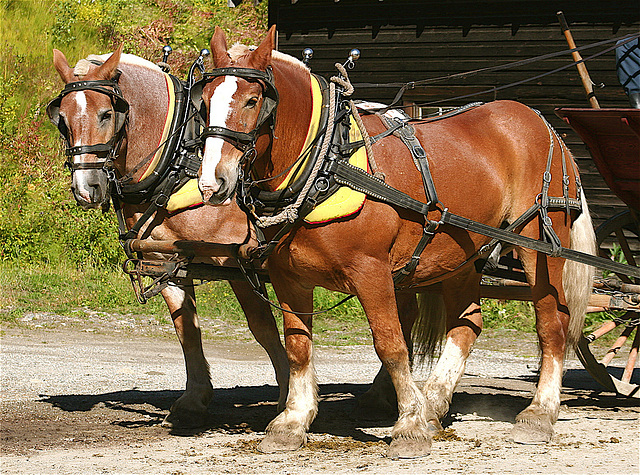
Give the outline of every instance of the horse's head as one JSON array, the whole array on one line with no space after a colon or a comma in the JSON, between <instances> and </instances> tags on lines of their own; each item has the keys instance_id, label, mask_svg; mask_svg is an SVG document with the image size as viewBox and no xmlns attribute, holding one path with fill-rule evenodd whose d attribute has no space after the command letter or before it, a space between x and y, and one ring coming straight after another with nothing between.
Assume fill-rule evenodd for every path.
<instances>
[{"instance_id":1,"label":"horse's head","mask_svg":"<svg viewBox=\"0 0 640 475\"><path fill-rule=\"evenodd\" d=\"M78 204L86 209L101 207L105 210L109 203L109 187L106 164L113 156L119 144L125 123L128 105L120 95L115 78L122 51L122 44L103 64L94 64L86 60L79 61L75 68L70 67L63 53L54 49L54 66L65 84L65 89L49 106L47 110L52 121L58 127L66 142L67 165L72 171L72 192Z\"/></svg>"},{"instance_id":2,"label":"horse's head","mask_svg":"<svg viewBox=\"0 0 640 475\"><path fill-rule=\"evenodd\" d=\"M268 128L273 118L278 99L269 68L273 49L275 44L275 27L271 28L265 40L254 50L244 50L241 55L228 54L225 33L217 27L210 43L215 69L211 74L205 75L202 98L207 114L208 126L203 133L204 143L204 151L199 182L199 186L205 202L212 204L227 204L235 191L240 169L245 162L250 162L268 147Z\"/></svg>"}]
</instances>

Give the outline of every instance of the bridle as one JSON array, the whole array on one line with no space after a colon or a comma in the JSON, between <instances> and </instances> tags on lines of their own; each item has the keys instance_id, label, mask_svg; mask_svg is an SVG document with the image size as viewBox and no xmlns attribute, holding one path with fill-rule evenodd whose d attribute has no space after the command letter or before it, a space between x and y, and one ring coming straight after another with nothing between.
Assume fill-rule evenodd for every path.
<instances>
[{"instance_id":1,"label":"bridle","mask_svg":"<svg viewBox=\"0 0 640 475\"><path fill-rule=\"evenodd\" d=\"M128 120L129 104L124 98L118 86L118 76L111 80L94 80L80 81L68 83L59 95L49 103L46 110L53 124L57 127L64 139L66 144L65 153L66 157L65 165L72 173L78 170L103 169L109 174L112 170L114 159L125 135L125 126ZM70 137L66 122L60 117L60 106L63 98L70 93L87 90L94 91L105 95L110 98L114 114L115 123L113 137L105 143L89 145L71 146ZM95 154L100 160L88 163L75 163L72 157L87 153Z\"/></svg>"},{"instance_id":2,"label":"bridle","mask_svg":"<svg viewBox=\"0 0 640 475\"><path fill-rule=\"evenodd\" d=\"M200 111L201 118L206 123L200 135L201 145L202 147L207 138L213 137L222 138L244 153L240 161L241 166L246 162L254 159L256 155L255 146L259 131L263 125L268 124L272 132L275 127L276 112L279 101L279 96L274 81L273 73L271 67L264 71L251 68L227 67L223 68L217 68L210 72L203 74L203 78L192 86L190 93L191 100L195 108ZM255 127L249 132L241 132L218 126L207 126L206 112L202 99L203 89L207 84L217 78L223 76L235 76L251 82L259 82L263 90L263 100Z\"/></svg>"}]
</instances>

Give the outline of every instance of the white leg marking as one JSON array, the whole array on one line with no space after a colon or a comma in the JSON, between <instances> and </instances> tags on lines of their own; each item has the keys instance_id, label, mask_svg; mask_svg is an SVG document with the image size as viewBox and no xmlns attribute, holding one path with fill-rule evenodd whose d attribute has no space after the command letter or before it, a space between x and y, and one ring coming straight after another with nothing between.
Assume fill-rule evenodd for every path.
<instances>
[{"instance_id":1,"label":"white leg marking","mask_svg":"<svg viewBox=\"0 0 640 475\"><path fill-rule=\"evenodd\" d=\"M309 363L306 368L291 375L289 385L289 392L286 406L292 417L298 420L301 425L307 430L317 414L317 384L315 370L311 357Z\"/></svg>"},{"instance_id":2,"label":"white leg marking","mask_svg":"<svg viewBox=\"0 0 640 475\"><path fill-rule=\"evenodd\" d=\"M451 338L447 338L443 351L434 369L425 384L424 391L427 398L431 403L436 411L439 417L443 417L448 411L453 392L464 372L467 357L463 353L461 349L455 344Z\"/></svg>"},{"instance_id":3,"label":"white leg marking","mask_svg":"<svg viewBox=\"0 0 640 475\"><path fill-rule=\"evenodd\" d=\"M267 428L267 432L296 432L302 434L306 433L310 425L316 417L318 408L317 395L318 391L315 370L311 357L308 366L300 371L293 372L290 374L288 395L285 409L271 422Z\"/></svg>"},{"instance_id":4,"label":"white leg marking","mask_svg":"<svg viewBox=\"0 0 640 475\"><path fill-rule=\"evenodd\" d=\"M560 403L560 394L562 381L563 365L562 361L555 359L553 361L553 372L544 381L540 381L533 399L532 405L538 404L545 409L556 419L559 411Z\"/></svg>"},{"instance_id":5,"label":"white leg marking","mask_svg":"<svg viewBox=\"0 0 640 475\"><path fill-rule=\"evenodd\" d=\"M233 96L237 90L237 78L233 76L227 76L222 83L215 90L210 102L209 121L209 126L215 126L226 127L227 120L231 111L230 107L233 99ZM199 181L201 191L206 189L215 192L220 188L216 178L216 168L221 159L224 140L216 137L210 137L206 139L205 146L204 155L202 163L202 175Z\"/></svg>"}]
</instances>

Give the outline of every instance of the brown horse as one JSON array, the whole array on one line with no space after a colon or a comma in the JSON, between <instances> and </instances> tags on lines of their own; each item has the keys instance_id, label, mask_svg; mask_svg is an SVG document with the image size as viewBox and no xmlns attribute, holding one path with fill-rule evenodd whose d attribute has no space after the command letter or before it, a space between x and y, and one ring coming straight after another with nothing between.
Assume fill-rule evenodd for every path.
<instances>
[{"instance_id":1,"label":"brown horse","mask_svg":"<svg viewBox=\"0 0 640 475\"><path fill-rule=\"evenodd\" d=\"M306 439L306 433L317 412L317 391L312 359L312 294L315 286L357 295L369 321L377 354L391 376L397 394L399 418L393 429L389 457L417 457L429 453L433 433L440 429L439 419L447 413L454 388L465 370L465 362L482 327L480 308L480 277L473 265L478 252L491 238L441 223L414 271L401 283L405 291L395 289L392 274L405 266L421 238L426 217L368 196L361 209L348 217L317 225L299 221L279 242L268 260L271 280L284 312L285 343L290 366L289 392L285 410L270 423L259 449L266 452L297 449ZM211 204L226 203L235 191L240 171L261 181L259 187L274 191L283 174L295 163L303 149L312 114L311 76L309 70L295 59L274 51L275 31L273 27L258 49L227 48L224 33L217 28L210 43L216 69L203 89L202 100L209 109L209 125L199 183L204 199ZM446 206L453 213L496 228L515 221L535 203L540 194L548 156L552 154L551 176L564 176L560 157L567 154L570 166L575 166L565 146L539 115L519 103L498 100L441 121L414 123L415 133L425 151L441 205L429 211L428 218L438 223ZM540 443L550 440L558 414L564 355L580 333L591 283L589 267L522 247L516 248L532 292L542 356L539 383L531 404L517 416L511 437L519 443ZM398 316L399 309L413 304L407 288L438 283L445 306L446 341L438 362L421 391L411 377L409 356ZM423 181L406 146L396 136L388 135L373 144L374 159L387 184L422 202L426 201ZM564 247L594 253L594 237L586 202L582 194L582 213L548 210L558 237ZM271 72L279 98L274 130L269 121L258 120L264 101L275 96L268 83L269 75L245 73L253 71ZM440 320L426 307L414 335L431 335L425 343L432 343ZM529 219L517 228L519 235L542 239L539 219ZM379 117L373 114L361 117L370 137L387 130ZM550 182L550 196L563 196L561 179ZM569 178L569 195L579 194L575 177ZM267 238L275 232L266 228Z\"/></svg>"},{"instance_id":2,"label":"brown horse","mask_svg":"<svg viewBox=\"0 0 640 475\"><path fill-rule=\"evenodd\" d=\"M163 133L169 112L170 79L156 65L136 56L123 54L121 47L111 55L105 55L95 58L100 65L84 60L79 61L75 68L70 67L63 53L54 49L54 65L65 84L78 83L84 81L108 81L120 74L117 83L129 107L126 133L118 149L114 164L121 177L133 171L163 140ZM213 395L208 363L204 356L192 282L182 285L170 285L162 291L183 350L187 374L186 391L172 406L164 425L183 428L200 426L206 422L207 407ZM210 239L221 243L244 242L250 238L246 216L235 206L216 208L199 206L171 212L162 209L140 230L139 237L160 240L201 240ZM114 101L106 94L92 90L79 90L65 94L59 105L59 120L63 120L70 146L77 147L108 143L118 131L118 111L114 109ZM288 364L275 321L268 305L256 298L250 286L244 282L229 282L244 311L251 331L256 339L266 350L273 364L280 389L279 406L283 407L286 396L288 376ZM95 152L75 154L72 190L79 205L86 209L103 207L110 200L106 174L101 165L92 167L99 160ZM148 205L123 203L123 210L128 229L136 223ZM137 182L148 167L141 167L134 175ZM226 264L222 259L217 264Z\"/></svg>"}]
</instances>

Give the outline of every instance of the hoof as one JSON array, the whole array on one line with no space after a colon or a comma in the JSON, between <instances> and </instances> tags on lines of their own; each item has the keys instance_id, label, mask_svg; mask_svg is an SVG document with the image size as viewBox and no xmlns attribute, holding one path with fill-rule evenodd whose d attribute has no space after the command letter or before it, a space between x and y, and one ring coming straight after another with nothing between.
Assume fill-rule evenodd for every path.
<instances>
[{"instance_id":1,"label":"hoof","mask_svg":"<svg viewBox=\"0 0 640 475\"><path fill-rule=\"evenodd\" d=\"M306 434L278 433L267 433L262 441L258 444L257 449L259 452L266 453L270 453L292 451L296 450L306 443Z\"/></svg>"},{"instance_id":2,"label":"hoof","mask_svg":"<svg viewBox=\"0 0 640 475\"><path fill-rule=\"evenodd\" d=\"M196 429L201 428L206 426L209 420L209 413L206 411L203 412L199 411L174 411L176 412L171 412L166 416L161 425L163 427L175 430Z\"/></svg>"},{"instance_id":3,"label":"hoof","mask_svg":"<svg viewBox=\"0 0 640 475\"><path fill-rule=\"evenodd\" d=\"M412 459L426 456L430 454L432 442L431 438L409 439L411 438L400 438L392 440L392 441L387 452L387 456L392 459Z\"/></svg>"},{"instance_id":4,"label":"hoof","mask_svg":"<svg viewBox=\"0 0 640 475\"><path fill-rule=\"evenodd\" d=\"M537 425L529 424L525 422L517 422L512 430L508 440L516 443L528 445L545 444L551 440L553 434L553 430L550 425L548 427Z\"/></svg>"}]
</instances>

